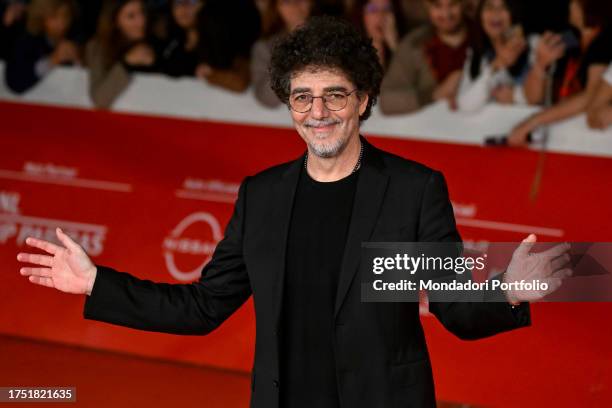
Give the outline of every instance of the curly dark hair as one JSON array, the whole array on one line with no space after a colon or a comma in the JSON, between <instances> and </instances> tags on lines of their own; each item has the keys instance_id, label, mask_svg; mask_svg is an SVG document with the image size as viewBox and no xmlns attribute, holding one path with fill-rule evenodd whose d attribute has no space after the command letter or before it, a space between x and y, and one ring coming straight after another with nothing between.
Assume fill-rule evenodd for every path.
<instances>
[{"instance_id":1,"label":"curly dark hair","mask_svg":"<svg viewBox=\"0 0 612 408\"><path fill-rule=\"evenodd\" d=\"M336 17L327 16L311 17L303 26L277 41L273 49L269 69L271 80L271 87L282 102L288 103L290 91L290 81L293 75L307 68L337 69L346 75L362 95L366 93L369 97L366 109L360 117L361 122L365 120L370 116L372 107L376 103L383 75L383 70L371 40L346 21Z\"/></svg>"}]
</instances>

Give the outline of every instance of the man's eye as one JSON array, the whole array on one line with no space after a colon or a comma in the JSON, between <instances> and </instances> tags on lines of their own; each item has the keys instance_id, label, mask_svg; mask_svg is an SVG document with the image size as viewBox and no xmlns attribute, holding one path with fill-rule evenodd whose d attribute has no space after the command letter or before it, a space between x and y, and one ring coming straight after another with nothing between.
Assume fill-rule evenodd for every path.
<instances>
[{"instance_id":1,"label":"man's eye","mask_svg":"<svg viewBox=\"0 0 612 408\"><path fill-rule=\"evenodd\" d=\"M298 95L294 97L294 101L297 102L307 102L309 99L309 95L305 94L301 94L303 95Z\"/></svg>"},{"instance_id":2,"label":"man's eye","mask_svg":"<svg viewBox=\"0 0 612 408\"><path fill-rule=\"evenodd\" d=\"M344 99L346 97L345 94L341 93L329 93L331 94L327 94L327 99L331 101L336 101Z\"/></svg>"}]
</instances>

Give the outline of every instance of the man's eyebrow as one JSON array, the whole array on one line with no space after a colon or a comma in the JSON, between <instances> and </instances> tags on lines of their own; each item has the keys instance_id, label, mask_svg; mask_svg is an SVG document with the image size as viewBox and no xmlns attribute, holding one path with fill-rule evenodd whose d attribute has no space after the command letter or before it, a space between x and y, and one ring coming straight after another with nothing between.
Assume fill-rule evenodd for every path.
<instances>
[{"instance_id":1,"label":"man's eyebrow","mask_svg":"<svg viewBox=\"0 0 612 408\"><path fill-rule=\"evenodd\" d=\"M290 93L293 94L309 92L312 90L309 88L301 87L303 88L296 88Z\"/></svg>"},{"instance_id":2,"label":"man's eyebrow","mask_svg":"<svg viewBox=\"0 0 612 408\"><path fill-rule=\"evenodd\" d=\"M324 88L323 91L326 93L330 92L339 91L347 92L348 90L346 87L338 85L334 85L336 86L332 86ZM292 90L291 94L306 93L312 93L311 88L303 87L299 88L296 88Z\"/></svg>"},{"instance_id":3,"label":"man's eyebrow","mask_svg":"<svg viewBox=\"0 0 612 408\"><path fill-rule=\"evenodd\" d=\"M342 86L333 86L324 88L325 93L326 92L330 92L339 91L347 92L348 90L346 87Z\"/></svg>"}]
</instances>

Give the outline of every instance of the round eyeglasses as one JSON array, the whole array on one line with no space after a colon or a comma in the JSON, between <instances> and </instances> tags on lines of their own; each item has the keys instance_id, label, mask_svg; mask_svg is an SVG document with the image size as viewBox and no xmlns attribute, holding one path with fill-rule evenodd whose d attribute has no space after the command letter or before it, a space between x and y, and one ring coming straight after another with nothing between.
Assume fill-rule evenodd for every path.
<instances>
[{"instance_id":1,"label":"round eyeglasses","mask_svg":"<svg viewBox=\"0 0 612 408\"><path fill-rule=\"evenodd\" d=\"M298 113L308 113L312 108L314 99L321 98L326 108L331 111L338 111L344 109L346 106L350 95L357 91L357 88L349 92L339 91L332 91L320 96L314 96L308 93L299 93L289 96L289 107L294 111Z\"/></svg>"}]
</instances>

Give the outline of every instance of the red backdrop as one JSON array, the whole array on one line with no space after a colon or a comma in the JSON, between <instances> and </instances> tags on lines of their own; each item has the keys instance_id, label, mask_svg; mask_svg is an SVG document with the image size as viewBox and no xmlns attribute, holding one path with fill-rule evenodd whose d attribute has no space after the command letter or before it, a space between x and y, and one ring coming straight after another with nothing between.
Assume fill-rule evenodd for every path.
<instances>
[{"instance_id":1,"label":"red backdrop","mask_svg":"<svg viewBox=\"0 0 612 408\"><path fill-rule=\"evenodd\" d=\"M63 294L31 284L18 274L17 252L25 250L24 240L27 235L50 236L59 224L93 254L94 261L153 280L173 282L202 266L230 216L237 184L246 176L274 164L293 159L303 151L303 144L293 130L221 123L204 122L5 103L0 103L0 259L2 266L0 289L0 332L246 371L251 370L254 345L254 321L251 301L214 333L205 337L185 337L136 331L82 319L83 297ZM612 206L612 159L558 154L548 154L538 197L530 200L530 191L538 154L532 151L507 149L494 150L481 147L369 136L374 145L444 171L464 241L516 242L535 231L543 241L612 241L610 210ZM612 330L609 320L612 304L558 304L534 304L532 327L475 342L460 341L447 333L433 317L423 318L433 362L438 398L496 406L607 406L612 400Z\"/></svg>"}]
</instances>

